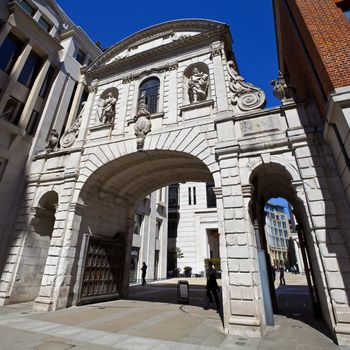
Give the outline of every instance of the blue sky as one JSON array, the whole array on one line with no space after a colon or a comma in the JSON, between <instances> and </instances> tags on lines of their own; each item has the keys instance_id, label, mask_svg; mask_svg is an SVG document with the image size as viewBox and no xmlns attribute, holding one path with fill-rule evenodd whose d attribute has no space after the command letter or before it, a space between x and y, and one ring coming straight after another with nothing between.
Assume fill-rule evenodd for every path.
<instances>
[{"instance_id":1,"label":"blue sky","mask_svg":"<svg viewBox=\"0 0 350 350\"><path fill-rule=\"evenodd\" d=\"M137 0L125 1L108 0L100 1L85 1L57 0L58 4L62 7L69 17L87 33L94 42L100 41L104 49L122 40L128 36L140 30L169 20L189 18L201 18L223 22L229 25L233 38L233 51L236 57L241 74L246 80L263 89L267 98L267 107L278 106L280 101L273 96L269 82L278 77L278 70L272 6L272 0L201 0L180 0L173 2L168 2L157 0L142 1Z\"/></svg>"}]
</instances>

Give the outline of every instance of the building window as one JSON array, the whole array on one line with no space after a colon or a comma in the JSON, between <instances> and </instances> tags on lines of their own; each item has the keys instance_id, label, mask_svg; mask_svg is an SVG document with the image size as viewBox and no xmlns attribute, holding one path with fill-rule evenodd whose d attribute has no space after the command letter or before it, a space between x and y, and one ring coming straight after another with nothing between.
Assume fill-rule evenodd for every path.
<instances>
[{"instance_id":1,"label":"building window","mask_svg":"<svg viewBox=\"0 0 350 350\"><path fill-rule=\"evenodd\" d=\"M168 204L169 208L178 208L179 204L178 197L179 185L177 184L173 185L170 185L168 189Z\"/></svg>"},{"instance_id":2,"label":"building window","mask_svg":"<svg viewBox=\"0 0 350 350\"><path fill-rule=\"evenodd\" d=\"M139 96L138 107L142 101L147 105L148 110L151 114L157 112L158 105L159 93L160 82L158 78L149 78L142 83L139 88Z\"/></svg>"},{"instance_id":3,"label":"building window","mask_svg":"<svg viewBox=\"0 0 350 350\"><path fill-rule=\"evenodd\" d=\"M85 53L80 49L79 49L76 54L75 57L76 60L82 65L85 59Z\"/></svg>"},{"instance_id":4,"label":"building window","mask_svg":"<svg viewBox=\"0 0 350 350\"><path fill-rule=\"evenodd\" d=\"M188 187L188 205L191 205L192 203L191 188L192 187Z\"/></svg>"},{"instance_id":5,"label":"building window","mask_svg":"<svg viewBox=\"0 0 350 350\"><path fill-rule=\"evenodd\" d=\"M19 101L13 97L11 96L7 102L3 112L1 116L1 118L6 120L12 123L13 124L17 125L18 123L24 107L24 104Z\"/></svg>"},{"instance_id":6,"label":"building window","mask_svg":"<svg viewBox=\"0 0 350 350\"><path fill-rule=\"evenodd\" d=\"M36 132L40 119L40 115L38 111L33 110L30 117L28 124L26 128L27 133L31 136L34 136Z\"/></svg>"},{"instance_id":7,"label":"building window","mask_svg":"<svg viewBox=\"0 0 350 350\"><path fill-rule=\"evenodd\" d=\"M23 9L25 11L31 16L35 15L36 9L26 1L24 0L23 0L19 3L20 5Z\"/></svg>"},{"instance_id":8,"label":"building window","mask_svg":"<svg viewBox=\"0 0 350 350\"><path fill-rule=\"evenodd\" d=\"M27 60L19 76L18 81L29 88L31 88L40 70L40 68L42 64L42 58L40 57L32 51L29 55Z\"/></svg>"},{"instance_id":9,"label":"building window","mask_svg":"<svg viewBox=\"0 0 350 350\"><path fill-rule=\"evenodd\" d=\"M50 32L50 31L52 27L52 25L46 20L42 17L40 17L38 21L38 23L45 31Z\"/></svg>"},{"instance_id":10,"label":"building window","mask_svg":"<svg viewBox=\"0 0 350 350\"><path fill-rule=\"evenodd\" d=\"M135 214L134 219L134 226L133 233L139 235L141 234L141 227L143 219L143 215L137 214Z\"/></svg>"},{"instance_id":11,"label":"building window","mask_svg":"<svg viewBox=\"0 0 350 350\"><path fill-rule=\"evenodd\" d=\"M52 82L55 71L54 67L52 66L50 66L48 70L41 88L39 94L40 97L45 98L48 92Z\"/></svg>"},{"instance_id":12,"label":"building window","mask_svg":"<svg viewBox=\"0 0 350 350\"><path fill-rule=\"evenodd\" d=\"M215 194L213 190L214 186L213 184L207 184L206 187L207 204L207 208L216 208L216 198Z\"/></svg>"},{"instance_id":13,"label":"building window","mask_svg":"<svg viewBox=\"0 0 350 350\"><path fill-rule=\"evenodd\" d=\"M139 259L139 248L137 247L132 247L131 252L130 268L129 281L130 283L134 283L137 282L138 263Z\"/></svg>"},{"instance_id":14,"label":"building window","mask_svg":"<svg viewBox=\"0 0 350 350\"><path fill-rule=\"evenodd\" d=\"M158 219L156 219L156 233L155 238L158 239L160 238L160 236L162 225L162 220Z\"/></svg>"},{"instance_id":15,"label":"building window","mask_svg":"<svg viewBox=\"0 0 350 350\"><path fill-rule=\"evenodd\" d=\"M13 66L21 52L23 47L23 43L14 36L10 34L9 34L4 41L1 47L0 48L0 69L8 73L12 70Z\"/></svg>"},{"instance_id":16,"label":"building window","mask_svg":"<svg viewBox=\"0 0 350 350\"><path fill-rule=\"evenodd\" d=\"M188 204L191 205L196 205L196 187L189 187L188 190Z\"/></svg>"},{"instance_id":17,"label":"building window","mask_svg":"<svg viewBox=\"0 0 350 350\"><path fill-rule=\"evenodd\" d=\"M179 216L178 218L178 213L169 213L168 216L168 238L176 238L177 236L177 231Z\"/></svg>"}]
</instances>

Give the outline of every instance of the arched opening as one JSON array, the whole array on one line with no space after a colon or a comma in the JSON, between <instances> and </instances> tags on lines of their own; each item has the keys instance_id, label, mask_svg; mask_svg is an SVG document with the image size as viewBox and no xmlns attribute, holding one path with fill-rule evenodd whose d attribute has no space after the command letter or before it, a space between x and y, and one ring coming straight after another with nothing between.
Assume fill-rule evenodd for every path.
<instances>
[{"instance_id":1,"label":"arched opening","mask_svg":"<svg viewBox=\"0 0 350 350\"><path fill-rule=\"evenodd\" d=\"M291 176L284 167L278 164L270 163L261 165L254 170L250 178L250 182L253 187L253 194L250 206L250 216L254 225L259 259L260 274L266 320L268 325L274 325L274 315L278 314L290 318L294 318L306 323L330 336L331 334L325 325L330 322L328 311L325 307L326 298L318 266L315 247L308 224L306 203L298 196Z\"/></svg>"},{"instance_id":2,"label":"arched opening","mask_svg":"<svg viewBox=\"0 0 350 350\"><path fill-rule=\"evenodd\" d=\"M52 233L54 228L56 207L58 203L58 194L54 191L48 191L40 199L37 206L32 208L32 218L25 239L25 243L19 264L17 277L14 286L15 293L12 293L10 303L30 301L34 300L37 296L40 288L45 267L47 263L47 259Z\"/></svg>"},{"instance_id":3,"label":"arched opening","mask_svg":"<svg viewBox=\"0 0 350 350\"><path fill-rule=\"evenodd\" d=\"M140 284L142 276L141 268L144 261L148 265L146 278L147 282L169 278L167 265L169 242L171 238L168 234L168 204L172 199L167 186L178 184L186 194L183 198L188 207L179 214L184 219L183 228L187 225L190 218L195 226L197 214L198 222L210 212L211 217L217 216L215 208L207 208L206 184L214 184L213 176L207 166L199 159L189 154L181 152L156 150L134 153L121 157L102 166L89 177L80 193L80 201L85 206L80 227L80 238L82 242L81 254L85 254L81 272L76 273L82 276L82 281L76 280L79 288L78 304L130 296L129 291L129 284ZM177 244L182 244L183 258L180 263L191 268L193 276L203 276L205 265L205 258L210 258L210 252L215 258L219 258L218 233L211 230L211 236L207 232L207 228L211 229L216 226L203 220L204 223L198 231L193 226L193 235L184 231L177 235ZM167 301L163 292L152 290L153 296L158 293L160 300ZM197 247L200 254L193 255L193 248L199 241L204 247ZM205 284L200 294L201 302L205 296ZM176 302L176 291L173 300L168 298L167 302ZM199 203L204 203L207 210L199 207ZM192 210L193 217L186 216ZM196 297L192 292L191 297Z\"/></svg>"}]
</instances>

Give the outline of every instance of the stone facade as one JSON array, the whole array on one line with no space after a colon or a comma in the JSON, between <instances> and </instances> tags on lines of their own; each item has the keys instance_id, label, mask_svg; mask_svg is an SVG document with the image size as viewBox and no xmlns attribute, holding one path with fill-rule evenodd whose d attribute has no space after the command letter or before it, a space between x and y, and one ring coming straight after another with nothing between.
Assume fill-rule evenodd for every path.
<instances>
[{"instance_id":1,"label":"stone facade","mask_svg":"<svg viewBox=\"0 0 350 350\"><path fill-rule=\"evenodd\" d=\"M89 95L78 119L66 129L68 142L57 149L36 153L28 169L24 200L17 218L0 283L0 299L2 304L33 299L35 310L55 310L79 303L82 283L85 279L87 239L92 236L115 242L123 258L119 266L118 291L123 298L128 295L131 252L133 245L134 217L140 202L150 193L169 184L187 182L214 183L217 203L217 217L222 275L224 326L229 333L250 336L261 336L266 325L264 300L272 295L263 295L262 285L272 277L264 274L261 240L264 236L263 205L270 197L283 197L292 204L298 224L304 233L323 317L340 344L350 344L350 311L348 302L349 258L349 205L332 150L323 140L323 122L312 101L296 101L286 96L279 107L264 109L265 99L264 92L247 81L240 75L232 50L231 36L226 24L205 20L179 20L156 25L132 35L108 49L83 71L89 90ZM31 289L33 271L38 265L43 267ZM197 97L193 93L194 74L198 74ZM39 235L47 237L37 245Z\"/></svg>"}]
</instances>

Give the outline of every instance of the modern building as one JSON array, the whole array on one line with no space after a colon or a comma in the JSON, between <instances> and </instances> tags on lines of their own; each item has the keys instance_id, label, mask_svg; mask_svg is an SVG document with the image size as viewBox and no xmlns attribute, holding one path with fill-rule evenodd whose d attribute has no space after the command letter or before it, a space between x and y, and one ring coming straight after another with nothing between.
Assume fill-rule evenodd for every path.
<instances>
[{"instance_id":1,"label":"modern building","mask_svg":"<svg viewBox=\"0 0 350 350\"><path fill-rule=\"evenodd\" d=\"M269 202L265 205L266 221L265 231L267 242L267 247L270 257L272 266L282 266L280 265L290 266L288 255L288 251L291 235L288 215L285 211L284 206L270 203Z\"/></svg>"},{"instance_id":2,"label":"modern building","mask_svg":"<svg viewBox=\"0 0 350 350\"><path fill-rule=\"evenodd\" d=\"M230 30L226 24L211 20L185 19L157 24L133 34L102 52L64 14L53 1L43 2L27 0L11 2L1 1L1 15L4 23L0 30L1 45L0 60L12 64L3 64L0 101L1 129L16 137L1 137L1 155L6 161L0 190L4 201L1 233L8 246L3 248L0 284L0 305L32 300L35 310L50 311L88 302L128 296L130 280L135 280L142 261L149 262L149 277L165 274L167 213L165 193L158 190L179 183L178 208L169 208L169 226L177 229L176 243L184 252L183 263L201 272L204 257L220 255L222 275L223 319L225 330L231 334L260 337L273 316L271 308L274 290L270 288L273 279L266 265L267 259L264 206L270 198L281 197L291 203L297 224L298 237L302 237L322 316L339 345L350 345L350 309L348 301L350 256L349 249L350 225L347 174L341 166L348 143L346 87L331 79L332 67L327 72L331 81L329 113L324 114L317 96L322 70L310 58L311 51L320 59L322 44L317 52L305 48L310 43L297 35L300 11L314 2L310 0L274 1L281 73L288 73L295 90L288 86L282 74L274 83L275 94L281 98L281 105L265 110L265 93L241 76L235 57ZM28 64L31 69L24 69L28 58L33 62L47 49L56 59L57 75L53 80L44 106L36 103L47 72L34 74L39 64ZM25 133L33 110L42 113L33 139ZM340 134L343 146L336 153L337 134L327 130L325 121L331 114ZM217 209L206 206L207 183L213 186ZM331 1L316 2L319 7L342 16L342 11ZM37 76L30 90L20 87L18 79L30 85L32 76ZM17 49L20 36L28 35L23 50ZM318 33L324 30L326 39L331 26L325 27L321 22ZM320 15L310 7L306 11L317 19ZM58 27L42 26L42 18ZM80 110L81 103L87 85L87 99ZM12 97L24 104L17 123L20 107ZM77 60L88 63L89 56L93 61L84 68ZM195 236L191 235L189 228L195 221ZM342 61L334 59L333 63L340 69ZM192 254L195 250L199 252L198 261ZM169 191L169 201L173 201L174 195ZM309 25L310 34L317 25ZM301 77L298 69L306 69ZM333 12L326 5L334 5Z\"/></svg>"}]
</instances>

